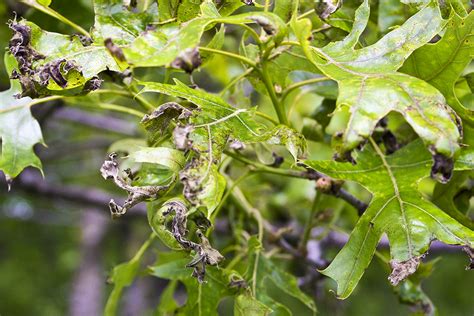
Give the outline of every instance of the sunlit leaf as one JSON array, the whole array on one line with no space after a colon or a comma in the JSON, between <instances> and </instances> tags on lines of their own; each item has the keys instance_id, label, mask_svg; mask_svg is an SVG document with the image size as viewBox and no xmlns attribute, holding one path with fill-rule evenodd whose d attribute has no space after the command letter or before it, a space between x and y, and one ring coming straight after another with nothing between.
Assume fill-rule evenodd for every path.
<instances>
[{"instance_id":1,"label":"sunlit leaf","mask_svg":"<svg viewBox=\"0 0 474 316\"><path fill-rule=\"evenodd\" d=\"M373 45L358 49L354 48L367 23L369 15L368 1L364 1L357 11L352 31L343 41L331 43L322 49L310 46L309 39L312 23L306 19L293 22L293 30L298 37L307 57L325 74L339 83L339 93L336 112L347 117L347 127L339 136L341 141L337 148L340 159L347 159L351 151L367 139L372 133L378 121L392 111L396 111L403 115L407 121L434 155L439 154L451 159L459 149L460 134L453 114L449 109L443 95L425 81L397 72L407 57L416 49L425 44L441 31L445 24L436 5L430 3L409 19L403 25L389 33ZM448 180L439 178L442 182Z\"/></svg>"},{"instance_id":2,"label":"sunlit leaf","mask_svg":"<svg viewBox=\"0 0 474 316\"><path fill-rule=\"evenodd\" d=\"M31 114L30 109L34 101L30 97L17 98L17 95L21 94L21 88L18 82L12 80L10 89L6 91L0 92L0 136L2 145L2 149L0 159L0 168L8 178L14 178L25 168L29 166L35 167L41 170L42 167L39 159L33 151L33 146L38 143L44 144L40 126L36 120ZM14 58L10 54L5 54L5 65L8 73L10 73L16 65Z\"/></svg>"}]
</instances>

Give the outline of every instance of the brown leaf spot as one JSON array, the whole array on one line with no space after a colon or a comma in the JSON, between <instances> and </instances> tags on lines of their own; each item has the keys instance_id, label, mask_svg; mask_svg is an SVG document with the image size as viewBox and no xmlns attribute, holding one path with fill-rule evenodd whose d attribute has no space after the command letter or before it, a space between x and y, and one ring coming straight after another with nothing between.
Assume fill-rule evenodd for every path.
<instances>
[{"instance_id":1,"label":"brown leaf spot","mask_svg":"<svg viewBox=\"0 0 474 316\"><path fill-rule=\"evenodd\" d=\"M393 286L395 286L412 274L416 271L420 263L423 256L417 256L401 262L393 260L389 262L393 272L389 275L388 279Z\"/></svg>"}]
</instances>

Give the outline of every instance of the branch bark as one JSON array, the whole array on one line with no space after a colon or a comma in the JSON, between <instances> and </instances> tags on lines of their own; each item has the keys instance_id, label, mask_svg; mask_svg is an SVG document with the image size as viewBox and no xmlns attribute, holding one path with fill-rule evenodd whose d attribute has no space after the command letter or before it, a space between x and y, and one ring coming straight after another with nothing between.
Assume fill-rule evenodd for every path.
<instances>
[{"instance_id":1,"label":"branch bark","mask_svg":"<svg viewBox=\"0 0 474 316\"><path fill-rule=\"evenodd\" d=\"M32 170L24 170L20 176L14 180L12 187L13 193L17 190L35 194L39 194L43 197L59 198L79 204L97 208L108 212L108 204L111 199L122 202L125 201L125 198L114 196L108 192L96 189L91 189L83 187L70 185L62 185L54 184L43 179L39 173ZM134 207L133 212L142 215L146 215L146 208L145 204L140 204ZM6 181L2 179L1 183L5 189L7 186Z\"/></svg>"}]
</instances>

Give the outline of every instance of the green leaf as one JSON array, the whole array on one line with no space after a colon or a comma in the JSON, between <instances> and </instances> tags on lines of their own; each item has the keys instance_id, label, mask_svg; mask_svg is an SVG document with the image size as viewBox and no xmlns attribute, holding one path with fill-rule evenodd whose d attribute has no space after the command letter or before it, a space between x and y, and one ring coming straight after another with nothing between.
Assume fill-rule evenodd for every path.
<instances>
[{"instance_id":1,"label":"green leaf","mask_svg":"<svg viewBox=\"0 0 474 316\"><path fill-rule=\"evenodd\" d=\"M285 145L295 160L303 158L306 152L306 142L303 136L292 129L281 125L264 132L265 126L254 121L252 110L240 109L235 109L219 97L198 89L192 89L177 80L175 85L164 84L151 82L138 82L145 87L140 92L156 92L184 99L195 104L198 108L192 107L186 108L176 103L166 103L157 109L145 122L148 130L160 135L164 132L165 127L173 117L184 116L173 132L176 148L184 150L192 150L199 155L180 173L180 178L184 186L184 196L196 207L203 206L207 208L207 215L210 216L219 203L225 189L225 180L219 172L218 167L222 153L229 139L244 143L264 142L275 145ZM160 137L152 134L150 138L155 139Z\"/></svg>"},{"instance_id":2,"label":"green leaf","mask_svg":"<svg viewBox=\"0 0 474 316\"><path fill-rule=\"evenodd\" d=\"M131 285L139 272L139 268L140 262L144 254L152 242L154 238L154 234L152 234L147 241L143 244L135 255L130 261L121 264L117 266L113 269L110 281L114 283L114 287L107 301L104 313L104 315L109 316L113 316L117 315L117 309L118 305L123 289Z\"/></svg>"},{"instance_id":3,"label":"green leaf","mask_svg":"<svg viewBox=\"0 0 474 316\"><path fill-rule=\"evenodd\" d=\"M110 38L118 45L125 45L131 42L149 27L155 23L158 16L157 3L152 3L145 12L138 12L133 8L127 8L124 4L124 0L94 0L95 23L91 35L93 40L98 44L103 44L105 39Z\"/></svg>"},{"instance_id":4,"label":"green leaf","mask_svg":"<svg viewBox=\"0 0 474 316\"><path fill-rule=\"evenodd\" d=\"M249 295L243 294L236 297L235 301L234 310L234 316L248 316L246 315L264 316L269 315L272 311L271 309L251 296Z\"/></svg>"},{"instance_id":5,"label":"green leaf","mask_svg":"<svg viewBox=\"0 0 474 316\"><path fill-rule=\"evenodd\" d=\"M225 274L222 270L215 267L207 267L206 272L206 283L200 283L194 278L190 274L189 270L186 266L189 260L184 254L173 253L175 254L160 253L158 264L152 267L150 273L154 276L166 279L179 281L183 282L186 288L187 296L187 300L181 312L185 315L217 315L217 307L222 298L231 294L228 287L229 281Z\"/></svg>"},{"instance_id":6,"label":"green leaf","mask_svg":"<svg viewBox=\"0 0 474 316\"><path fill-rule=\"evenodd\" d=\"M250 255L249 258L250 264L248 264L247 277L250 283L255 282L255 298L272 310L276 315L291 315L291 311L270 294L270 288L274 289L275 287L280 291L289 296L299 301L307 307L312 314L316 314L316 307L314 301L298 287L297 280L295 276L287 272L275 264L272 260L261 253L261 244L255 236L252 236L249 242L249 247L248 251Z\"/></svg>"},{"instance_id":7,"label":"green leaf","mask_svg":"<svg viewBox=\"0 0 474 316\"><path fill-rule=\"evenodd\" d=\"M260 25L273 37L275 42L280 42L287 33L287 28L284 22L275 14L264 12L253 12L240 14L228 17L221 17L216 9L212 4L206 2L201 5L202 15L189 21L179 26L175 25L167 25L166 28L161 28L144 33L135 40L130 46L123 49L127 61L135 67L153 67L169 65L181 53L194 48L199 45L202 36L205 30L218 23L231 24L241 24L256 23Z\"/></svg>"},{"instance_id":8,"label":"green leaf","mask_svg":"<svg viewBox=\"0 0 474 316\"><path fill-rule=\"evenodd\" d=\"M226 143L229 138L245 143L265 142L269 144L284 145L292 155L295 160L303 158L306 152L306 143L303 136L287 126L279 125L269 130L266 126L255 121L252 109L236 109L217 96L198 89L193 89L178 81L177 80L175 85L171 85L152 82L139 82L139 84L144 86L140 93L151 92L156 92L184 99L199 107L196 109L191 109L190 121L192 128L188 130L188 137L192 139L192 147L198 151L203 152L207 151L209 147L209 139L212 139L212 143L214 159L218 159Z\"/></svg>"},{"instance_id":9,"label":"green leaf","mask_svg":"<svg viewBox=\"0 0 474 316\"><path fill-rule=\"evenodd\" d=\"M178 0L158 0L158 7L159 21L161 21L159 22L168 21L172 19L176 16L178 6L180 1Z\"/></svg>"},{"instance_id":10,"label":"green leaf","mask_svg":"<svg viewBox=\"0 0 474 316\"><path fill-rule=\"evenodd\" d=\"M311 21L304 19L292 22L293 30L298 37L307 57L325 74L338 82L339 90L336 113L347 117L346 129L340 135L340 143L337 149L339 158L348 159L351 151L365 141L372 133L378 121L392 111L396 111L403 115L406 120L420 137L433 154L440 154L451 159L458 152L460 135L453 113L449 109L443 96L440 92L424 81L396 71L415 49L425 44L441 31L445 23L441 17L438 7L430 3L409 19L401 26L387 34L375 44L358 49L354 48L366 26L369 16L369 6L367 0L357 9L352 31L343 41L331 43L322 49L310 46L308 39L311 33Z\"/></svg>"},{"instance_id":11,"label":"green leaf","mask_svg":"<svg viewBox=\"0 0 474 316\"><path fill-rule=\"evenodd\" d=\"M174 312L178 309L179 305L178 304L175 300L174 297L174 293L178 284L179 283L175 280L169 282L169 283L163 291L161 295L160 294L160 299L158 307L155 314L153 315L159 316L170 315L174 315Z\"/></svg>"},{"instance_id":12,"label":"green leaf","mask_svg":"<svg viewBox=\"0 0 474 316\"><path fill-rule=\"evenodd\" d=\"M21 94L21 88L18 82L12 80L10 89L0 93L0 136L2 145L2 149L0 159L0 168L9 179L15 178L25 167L32 166L41 170L41 163L39 159L33 151L33 146L38 143L44 144L40 126L34 117L31 115L30 108L35 102L30 97L17 98L16 95ZM7 72L10 73L16 65L15 59L10 54L5 54L4 61Z\"/></svg>"},{"instance_id":13,"label":"green leaf","mask_svg":"<svg viewBox=\"0 0 474 316\"><path fill-rule=\"evenodd\" d=\"M327 161L306 161L307 165L334 178L354 181L359 183L372 193L372 199L368 207L358 221L347 243L328 267L321 272L338 282L337 295L341 298L346 298L351 294L370 262L382 234L386 233L390 243L391 263L394 269L390 277L394 285L415 271L421 256L427 251L431 242L435 238L447 244L462 244L472 247L474 243L474 232L458 222L423 197L418 190L418 182L425 177L429 169L429 155L418 140L389 156L385 156L374 142L359 155L357 165ZM466 151L461 154L455 168L457 170L468 170L474 167L473 152Z\"/></svg>"},{"instance_id":14,"label":"green leaf","mask_svg":"<svg viewBox=\"0 0 474 316\"><path fill-rule=\"evenodd\" d=\"M149 163L158 164L162 166L166 167L173 171L178 172L184 167L185 163L185 158L182 152L177 150L165 147L139 147L138 150L131 152L128 157L134 161L140 163Z\"/></svg>"},{"instance_id":15,"label":"green leaf","mask_svg":"<svg viewBox=\"0 0 474 316\"><path fill-rule=\"evenodd\" d=\"M474 113L472 109L468 109L461 104L454 93L454 85L466 67L472 60L472 53L474 49L474 12L463 18L453 11L445 32L442 38L434 44L428 44L418 49L410 56L401 69L402 73L403 72L421 79L438 89L444 96L449 104L457 113L471 130L474 128ZM465 141L471 144L473 135L472 132L466 135Z\"/></svg>"},{"instance_id":16,"label":"green leaf","mask_svg":"<svg viewBox=\"0 0 474 316\"><path fill-rule=\"evenodd\" d=\"M403 4L403 2L398 0L380 0L378 8L378 24L380 31L385 32L394 27L400 25L409 17L413 10L408 6Z\"/></svg>"},{"instance_id":17,"label":"green leaf","mask_svg":"<svg viewBox=\"0 0 474 316\"><path fill-rule=\"evenodd\" d=\"M465 209L463 213L456 205L455 200L458 195L462 191L467 189L465 186L466 181L469 181L473 176L472 172L461 171L463 172L455 172L452 179L446 184L437 183L433 192L433 203L443 210L449 215L465 226L471 228L469 229L474 229L474 221L465 215Z\"/></svg>"}]
</instances>

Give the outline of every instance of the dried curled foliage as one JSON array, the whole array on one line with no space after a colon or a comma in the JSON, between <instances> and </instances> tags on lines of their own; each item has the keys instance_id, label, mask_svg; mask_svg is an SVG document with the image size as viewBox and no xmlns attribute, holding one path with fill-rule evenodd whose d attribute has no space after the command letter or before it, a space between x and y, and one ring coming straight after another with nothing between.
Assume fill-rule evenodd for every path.
<instances>
[{"instance_id":1,"label":"dried curled foliage","mask_svg":"<svg viewBox=\"0 0 474 316\"><path fill-rule=\"evenodd\" d=\"M17 96L18 98L29 97L33 98L51 94L48 89L51 82L53 82L62 89L68 88L69 83L67 77L71 72L71 77L78 81L77 76L82 76L81 68L75 61L62 58L55 59L46 63L38 64L36 62L42 60L46 60L48 56L43 55L33 48L31 44L32 36L32 28L28 25L14 20L9 22L10 29L14 32L9 44L9 52L14 56L18 63L18 70L12 70L11 79L18 79L22 88L22 92ZM77 94L86 93L100 88L102 81L97 76L93 76L84 82L82 91Z\"/></svg>"},{"instance_id":2,"label":"dried curled foliage","mask_svg":"<svg viewBox=\"0 0 474 316\"><path fill-rule=\"evenodd\" d=\"M416 271L424 255L420 256L411 258L410 259L402 262L398 262L394 260L391 261L390 264L392 271L388 278L388 279L393 286L395 286L412 274Z\"/></svg>"},{"instance_id":3,"label":"dried curled foliage","mask_svg":"<svg viewBox=\"0 0 474 316\"><path fill-rule=\"evenodd\" d=\"M470 261L469 265L466 266L466 270L473 270L474 268L474 249L466 246L467 247L463 247L463 251L465 251L468 256Z\"/></svg>"},{"instance_id":4,"label":"dried curled foliage","mask_svg":"<svg viewBox=\"0 0 474 316\"><path fill-rule=\"evenodd\" d=\"M122 206L118 205L113 199L109 202L109 207L113 218L117 218L125 214L132 207L141 202L158 198L162 193L169 189L170 185L164 186L134 186L130 184L131 180L129 172L127 173L127 177L125 178L120 175L121 171L118 163L116 159L118 154L112 152L104 162L100 169L101 174L104 179L112 179L117 186L128 192L128 197Z\"/></svg>"},{"instance_id":5,"label":"dried curled foliage","mask_svg":"<svg viewBox=\"0 0 474 316\"><path fill-rule=\"evenodd\" d=\"M176 201L172 201L165 203L163 214L165 216L173 215L171 232L178 243L186 250L191 250L195 252L195 257L185 266L194 268L192 276L197 278L200 283L204 282L206 273L206 265L214 266L221 262L224 258L219 252L211 246L208 239L204 235L200 229L196 229L196 236L200 239L200 243L196 243L186 238L187 230L187 208L182 202Z\"/></svg>"}]
</instances>

